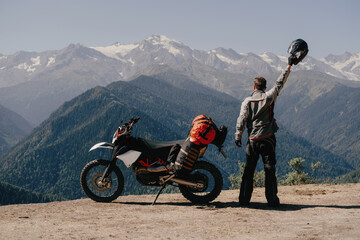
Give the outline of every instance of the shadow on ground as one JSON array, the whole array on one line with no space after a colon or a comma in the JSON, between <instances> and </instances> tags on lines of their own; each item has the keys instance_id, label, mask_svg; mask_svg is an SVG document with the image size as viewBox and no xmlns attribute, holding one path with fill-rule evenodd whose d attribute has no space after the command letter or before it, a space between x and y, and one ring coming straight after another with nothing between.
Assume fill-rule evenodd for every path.
<instances>
[{"instance_id":1,"label":"shadow on ground","mask_svg":"<svg viewBox=\"0 0 360 240\"><path fill-rule=\"evenodd\" d=\"M360 209L360 206L355 206L357 205L352 206L336 205L320 205L322 204L315 205L293 204L285 204L287 203L282 204L278 207L270 207L265 203L251 202L250 206L240 206L239 203L234 201L235 202L213 202L205 205L199 204L195 204L188 202L157 202L154 206L160 205L160 206L164 205L173 206L187 206L192 207L197 206L198 209L212 209L235 208L244 208L253 209L266 210L289 211L297 211L302 209L311 208L327 208L350 209ZM113 202L114 204L137 205L147 205L151 206L153 202Z\"/></svg>"}]
</instances>

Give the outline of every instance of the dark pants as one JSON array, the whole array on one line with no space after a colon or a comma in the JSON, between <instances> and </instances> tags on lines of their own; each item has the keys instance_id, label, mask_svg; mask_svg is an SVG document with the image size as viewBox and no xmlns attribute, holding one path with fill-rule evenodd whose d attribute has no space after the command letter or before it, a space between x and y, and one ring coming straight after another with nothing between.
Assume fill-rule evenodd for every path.
<instances>
[{"instance_id":1,"label":"dark pants","mask_svg":"<svg viewBox=\"0 0 360 240\"><path fill-rule=\"evenodd\" d=\"M249 204L253 190L253 180L254 174L259 157L261 155L264 166L265 176L265 193L267 201L270 206L279 206L279 199L277 196L277 183L275 166L276 162L275 154L276 140L274 135L271 137L256 141L248 141L246 148L246 163L244 171L240 190L239 199L240 204L247 205Z\"/></svg>"}]
</instances>

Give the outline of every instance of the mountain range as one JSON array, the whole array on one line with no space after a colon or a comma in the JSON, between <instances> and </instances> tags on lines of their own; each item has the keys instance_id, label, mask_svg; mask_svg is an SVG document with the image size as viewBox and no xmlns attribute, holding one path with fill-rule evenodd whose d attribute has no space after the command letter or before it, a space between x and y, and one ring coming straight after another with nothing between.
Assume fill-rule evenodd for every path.
<instances>
[{"instance_id":1,"label":"mountain range","mask_svg":"<svg viewBox=\"0 0 360 240\"><path fill-rule=\"evenodd\" d=\"M192 49L179 41L160 35L153 35L139 43L131 44L124 44L116 43L110 46L102 47L88 47L78 44L72 44L63 49L47 51L41 53L20 51L12 55L0 55L0 103L6 107L18 113L33 124L37 125L45 119L64 102L95 86L105 86L110 83L120 80L128 80L140 73L145 74L153 69L154 65L166 65L185 74L191 78L202 84L242 99L251 87L247 84L254 76L261 75L271 78L278 74L287 65L287 58L270 53L258 55L251 53L238 53L231 49L218 48L213 50L207 51ZM355 82L350 80L360 80L360 53L356 54L346 53L338 56L332 55L320 60L311 57L311 42L310 47L310 53L303 63L295 67L296 71L312 71L324 73L328 77L333 76L339 83L360 86L360 82Z\"/></svg>"},{"instance_id":2,"label":"mountain range","mask_svg":"<svg viewBox=\"0 0 360 240\"><path fill-rule=\"evenodd\" d=\"M30 133L33 128L33 126L22 117L18 114L8 109L1 105L0 106L0 156L6 152L14 145Z\"/></svg>"},{"instance_id":3,"label":"mountain range","mask_svg":"<svg viewBox=\"0 0 360 240\"><path fill-rule=\"evenodd\" d=\"M15 204L21 204L46 202L50 202L63 200L65 199L57 196L47 195L41 194L34 192L6 183L0 181L0 193L1 191L0 200L0 206L4 205Z\"/></svg>"},{"instance_id":4,"label":"mountain range","mask_svg":"<svg viewBox=\"0 0 360 240\"><path fill-rule=\"evenodd\" d=\"M228 177L232 173L237 172L238 161L244 161L245 155L243 149L238 149L233 143L233 134L235 130L235 121L238 114L239 100L228 95L203 86L184 76L168 71L160 76L170 76L167 81L158 76L140 76L129 82L120 81L112 83L105 87L96 87L89 90L70 101L66 102L41 124L26 138L18 144L0 159L0 180L43 194L53 194L70 199L78 198L84 196L79 185L79 175L83 166L92 159L108 157L110 153L106 152L88 152L89 148L95 143L103 141L110 141L112 134L122 120L126 121L138 115L141 119L134 128L133 135L152 140L173 140L186 138L192 119L200 113L210 116L218 126L226 124L229 128L229 135L225 144L225 150L229 158L225 161L215 147L210 146L205 157L220 168L225 181L225 188L229 187ZM288 160L297 157L302 157L306 159L306 169L310 170L310 164L319 161L323 163L316 176L321 178L334 177L350 172L354 168L343 158L314 145L283 128L279 133L278 162L277 166L280 177L289 171ZM153 188L141 187L136 181L133 173L120 164L126 180L124 194L136 194L154 192Z\"/></svg>"},{"instance_id":5,"label":"mountain range","mask_svg":"<svg viewBox=\"0 0 360 240\"><path fill-rule=\"evenodd\" d=\"M287 57L268 53L258 55L251 53L238 53L231 49L218 48L210 51L195 50L178 41L164 36L155 35L135 44L115 44L105 47L86 47L79 44L73 44L63 49L39 53L33 52L19 52L9 56L0 55L0 105L0 147L5 154L0 160L0 180L41 193L62 195L70 199L83 196L78 187L78 175L83 165L96 155L86 153L89 147L98 141L108 141L119 121L140 115L145 125L140 125L134 134L155 140L172 140L176 138L184 138L193 117L201 113L210 115L217 123L229 126L229 136L225 147L231 161L224 163L215 149L210 149L211 161L219 165L225 178L237 169L237 161L244 156L244 152L234 148L233 139L234 128L242 99L252 93L252 77L260 75L266 77L270 87L287 64ZM346 53L338 56L332 55L320 60L311 57L311 43L310 52L304 62L293 67L292 72L276 104L276 116L283 130L278 131L278 174L285 174L290 170L287 162L294 157L302 157L307 160L306 167L318 161L323 163L316 176L333 178L360 167L359 125L360 91L359 54ZM124 193L146 193L147 189L141 189L130 175L126 175L127 182L131 183ZM36 126L29 136L32 126Z\"/></svg>"}]
</instances>

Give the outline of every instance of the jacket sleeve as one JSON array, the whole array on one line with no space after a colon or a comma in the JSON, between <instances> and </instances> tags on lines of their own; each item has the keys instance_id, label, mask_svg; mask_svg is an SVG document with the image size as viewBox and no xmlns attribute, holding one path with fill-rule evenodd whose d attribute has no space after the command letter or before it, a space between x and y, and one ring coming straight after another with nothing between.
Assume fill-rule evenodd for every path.
<instances>
[{"instance_id":1,"label":"jacket sleeve","mask_svg":"<svg viewBox=\"0 0 360 240\"><path fill-rule=\"evenodd\" d=\"M284 71L283 71L281 75L280 75L276 81L274 86L267 92L266 93L267 97L273 100L274 101L277 97L282 89L287 80L288 77L290 73L290 70L286 70Z\"/></svg>"},{"instance_id":2,"label":"jacket sleeve","mask_svg":"<svg viewBox=\"0 0 360 240\"><path fill-rule=\"evenodd\" d=\"M235 136L235 140L241 140L243 132L244 132L246 125L249 113L248 110L248 106L249 100L247 99L245 99L242 104L241 107L239 116L237 120Z\"/></svg>"}]
</instances>

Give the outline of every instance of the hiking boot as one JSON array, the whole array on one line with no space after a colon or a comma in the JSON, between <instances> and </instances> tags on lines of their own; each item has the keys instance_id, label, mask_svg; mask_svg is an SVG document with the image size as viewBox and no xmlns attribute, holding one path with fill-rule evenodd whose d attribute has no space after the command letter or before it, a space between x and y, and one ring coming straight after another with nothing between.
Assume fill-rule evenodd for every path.
<instances>
[{"instance_id":1,"label":"hiking boot","mask_svg":"<svg viewBox=\"0 0 360 240\"><path fill-rule=\"evenodd\" d=\"M239 200L239 205L245 207L249 207L250 206L250 202L246 201L243 201Z\"/></svg>"},{"instance_id":2,"label":"hiking boot","mask_svg":"<svg viewBox=\"0 0 360 240\"><path fill-rule=\"evenodd\" d=\"M268 206L271 207L279 207L280 206L280 202L278 198L276 196L276 199L274 201L268 202Z\"/></svg>"}]
</instances>

